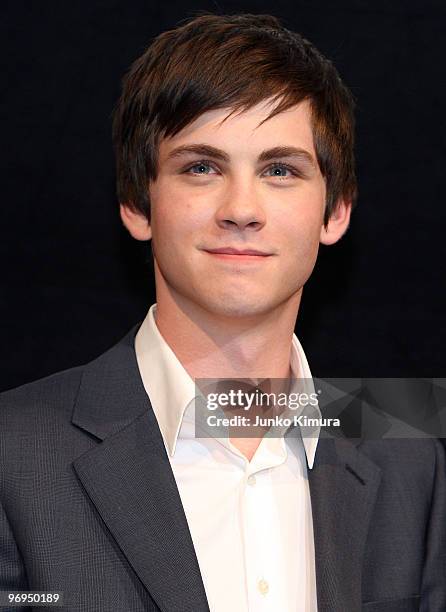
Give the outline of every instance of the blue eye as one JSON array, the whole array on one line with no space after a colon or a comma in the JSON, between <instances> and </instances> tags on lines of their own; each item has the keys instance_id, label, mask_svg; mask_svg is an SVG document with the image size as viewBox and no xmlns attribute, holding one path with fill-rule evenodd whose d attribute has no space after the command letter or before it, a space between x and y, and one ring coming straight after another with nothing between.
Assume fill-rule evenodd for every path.
<instances>
[{"instance_id":1,"label":"blue eye","mask_svg":"<svg viewBox=\"0 0 446 612\"><path fill-rule=\"evenodd\" d=\"M201 162L191 166L188 170L188 171L192 171L192 173L197 174L209 174L209 169L210 171L211 167L208 163Z\"/></svg>"},{"instance_id":2,"label":"blue eye","mask_svg":"<svg viewBox=\"0 0 446 612\"><path fill-rule=\"evenodd\" d=\"M268 176L282 177L286 178L288 175L284 174L287 172L291 172L291 170L287 167L283 165L274 165L267 169L267 173L273 172Z\"/></svg>"}]
</instances>

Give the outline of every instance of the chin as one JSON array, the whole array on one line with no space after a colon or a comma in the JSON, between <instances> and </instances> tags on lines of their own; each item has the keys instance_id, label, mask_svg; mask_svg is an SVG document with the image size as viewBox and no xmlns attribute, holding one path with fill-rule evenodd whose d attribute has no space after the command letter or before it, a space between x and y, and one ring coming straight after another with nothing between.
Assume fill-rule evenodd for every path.
<instances>
[{"instance_id":1,"label":"chin","mask_svg":"<svg viewBox=\"0 0 446 612\"><path fill-rule=\"evenodd\" d=\"M207 296L202 305L203 309L216 316L235 319L243 319L263 315L273 310L276 305L269 299L264 298L263 300L258 297L250 299L239 295L236 299L232 296L222 296L216 299L211 299Z\"/></svg>"}]
</instances>

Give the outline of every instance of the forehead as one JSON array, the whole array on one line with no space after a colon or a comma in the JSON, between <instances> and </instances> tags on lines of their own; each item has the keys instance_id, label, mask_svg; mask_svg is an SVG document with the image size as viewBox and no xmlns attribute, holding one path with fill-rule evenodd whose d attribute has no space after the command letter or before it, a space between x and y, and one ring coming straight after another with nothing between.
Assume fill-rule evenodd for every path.
<instances>
[{"instance_id":1,"label":"forehead","mask_svg":"<svg viewBox=\"0 0 446 612\"><path fill-rule=\"evenodd\" d=\"M174 136L161 140L159 149L160 159L167 155L174 147L201 142L217 146L226 150L230 153L257 152L262 149L278 146L297 146L307 149L310 154L315 155L311 120L311 109L309 101L305 100L287 110L280 113L269 119L266 119L274 109L277 103L267 100L247 110L234 112L231 108L217 109L205 112Z\"/></svg>"}]
</instances>

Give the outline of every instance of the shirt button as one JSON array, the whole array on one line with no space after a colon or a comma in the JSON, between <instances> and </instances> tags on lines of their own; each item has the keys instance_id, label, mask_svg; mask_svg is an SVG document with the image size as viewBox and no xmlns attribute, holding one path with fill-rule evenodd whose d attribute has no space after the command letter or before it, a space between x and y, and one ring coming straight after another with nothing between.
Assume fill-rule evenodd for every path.
<instances>
[{"instance_id":1,"label":"shirt button","mask_svg":"<svg viewBox=\"0 0 446 612\"><path fill-rule=\"evenodd\" d=\"M247 480L247 481L250 486L254 486L256 483L256 477L254 475L250 475Z\"/></svg>"},{"instance_id":2,"label":"shirt button","mask_svg":"<svg viewBox=\"0 0 446 612\"><path fill-rule=\"evenodd\" d=\"M259 592L263 595L265 595L267 594L269 590L269 586L267 581L265 579L261 579L258 583L258 588Z\"/></svg>"}]
</instances>

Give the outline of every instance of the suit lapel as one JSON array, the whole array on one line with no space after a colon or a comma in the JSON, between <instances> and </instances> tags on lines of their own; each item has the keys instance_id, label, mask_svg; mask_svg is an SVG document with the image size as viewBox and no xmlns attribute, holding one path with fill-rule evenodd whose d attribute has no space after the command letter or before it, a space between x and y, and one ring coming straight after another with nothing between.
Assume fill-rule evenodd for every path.
<instances>
[{"instance_id":1,"label":"suit lapel","mask_svg":"<svg viewBox=\"0 0 446 612\"><path fill-rule=\"evenodd\" d=\"M318 612L342 612L361 609L362 570L364 549L369 523L381 476L380 469L362 453L357 449L354 443L346 439L321 438L318 443L314 468L308 471L313 520L318 608Z\"/></svg>"},{"instance_id":2,"label":"suit lapel","mask_svg":"<svg viewBox=\"0 0 446 612\"><path fill-rule=\"evenodd\" d=\"M201 575L186 518L170 464L154 414L140 378L133 345L136 326L120 343L86 367L71 422L104 441L74 461L73 466L88 496L116 542L162 612L204 612L209 610Z\"/></svg>"}]
</instances>

